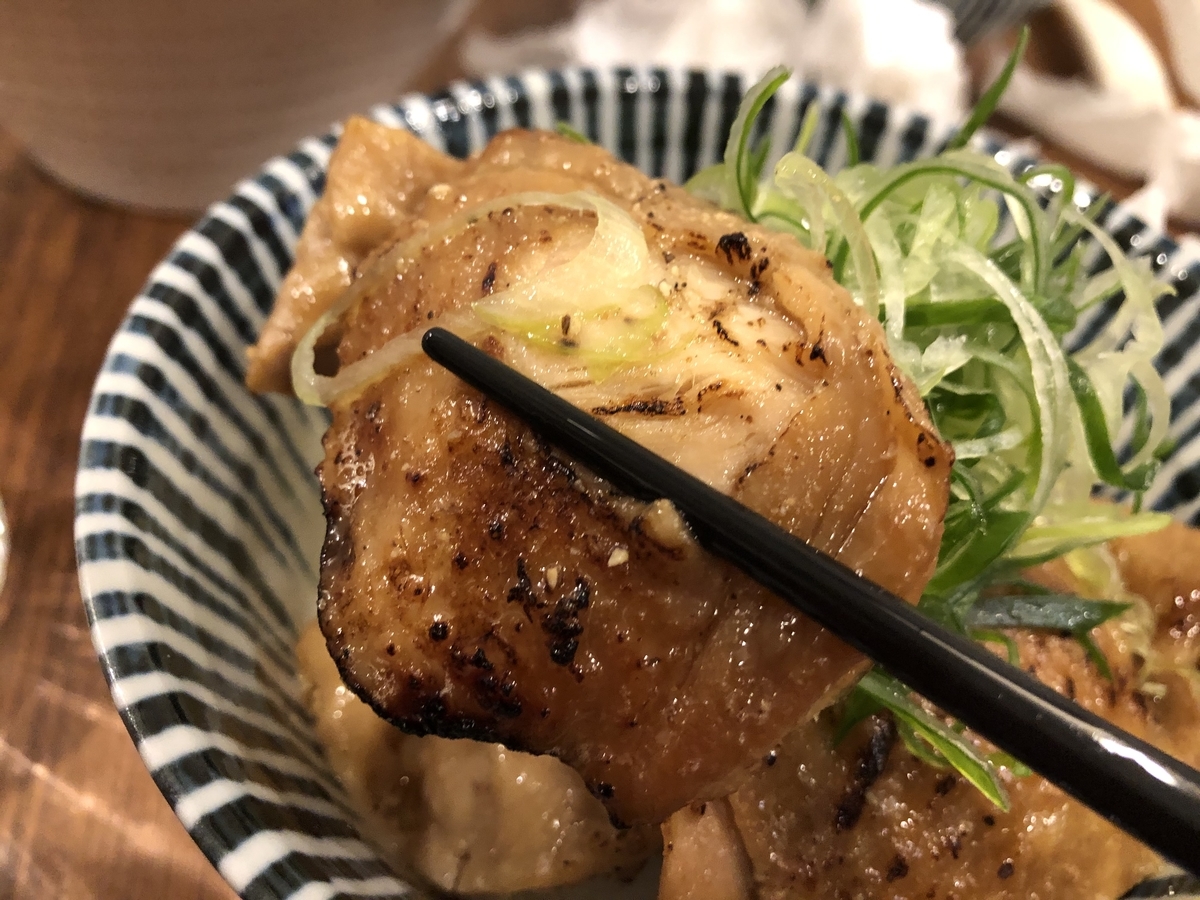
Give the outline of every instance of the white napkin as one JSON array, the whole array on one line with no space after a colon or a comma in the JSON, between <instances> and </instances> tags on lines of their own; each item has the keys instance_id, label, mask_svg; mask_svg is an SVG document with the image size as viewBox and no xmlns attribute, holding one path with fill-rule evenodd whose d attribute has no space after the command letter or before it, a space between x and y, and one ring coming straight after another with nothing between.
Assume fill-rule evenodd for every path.
<instances>
[{"instance_id":1,"label":"white napkin","mask_svg":"<svg viewBox=\"0 0 1200 900\"><path fill-rule=\"evenodd\" d=\"M1151 105L1136 95L1100 91L1082 81L1054 79L1019 68L1000 108L1073 152L1121 175L1146 179L1146 186L1131 198L1149 224L1162 228L1169 216L1191 224L1200 224L1200 114L1193 110Z\"/></svg>"},{"instance_id":2,"label":"white napkin","mask_svg":"<svg viewBox=\"0 0 1200 900\"><path fill-rule=\"evenodd\" d=\"M499 38L475 32L464 43L464 66L475 73L516 70L524 66L575 64L601 66L628 64L674 67L717 67L758 74L775 64L786 64L813 80L926 112L937 120L954 121L964 113L967 99L967 78L960 48L953 38L953 20L947 9L926 0L827 0L811 8L800 0L584 0L574 19L559 27Z\"/></svg>"},{"instance_id":3,"label":"white napkin","mask_svg":"<svg viewBox=\"0 0 1200 900\"><path fill-rule=\"evenodd\" d=\"M1161 227L1168 216L1192 223L1200 223L1200 114L1179 105L1173 94L1168 74L1154 46L1128 15L1111 0L1056 0L1056 6L1083 60L1086 75L1066 78L1039 73L1024 64L1018 68L999 108L1077 155L1123 176L1146 179L1146 186L1132 198L1149 223ZM996 72L1004 62L998 51L990 63ZM1183 4L1200 8L1195 0L1185 0Z\"/></svg>"}]
</instances>

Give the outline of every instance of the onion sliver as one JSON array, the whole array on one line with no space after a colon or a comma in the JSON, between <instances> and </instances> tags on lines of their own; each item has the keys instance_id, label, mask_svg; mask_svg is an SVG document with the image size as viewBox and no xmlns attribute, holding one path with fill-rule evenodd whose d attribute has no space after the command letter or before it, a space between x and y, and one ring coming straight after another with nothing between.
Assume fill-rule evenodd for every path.
<instances>
[{"instance_id":1,"label":"onion sliver","mask_svg":"<svg viewBox=\"0 0 1200 900\"><path fill-rule=\"evenodd\" d=\"M449 240L468 229L494 211L529 206L542 206L596 213L596 225L589 244L575 257L489 300L483 307L493 312L492 322L497 325L505 312L528 321L531 315L557 324L565 313L561 303L525 307L547 297L564 297L571 283L591 286L575 295L580 314L585 316L613 303L613 292L632 291L647 268L649 256L644 236L636 222L623 210L602 197L580 191L568 193L526 192L495 199L461 212L434 227L392 247L319 318L298 343L291 362L293 389L302 402L324 406L349 394L355 394L384 376L419 350L419 334L415 331L395 338L329 377L314 372L316 344L327 330L375 290L406 270L426 249ZM443 318L437 323L466 336L486 332L488 322L465 310L460 314Z\"/></svg>"}]
</instances>

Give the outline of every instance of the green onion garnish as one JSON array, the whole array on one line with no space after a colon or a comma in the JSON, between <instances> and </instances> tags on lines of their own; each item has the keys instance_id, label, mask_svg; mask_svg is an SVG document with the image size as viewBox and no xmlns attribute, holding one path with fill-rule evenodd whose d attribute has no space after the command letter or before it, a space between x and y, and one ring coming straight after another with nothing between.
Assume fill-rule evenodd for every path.
<instances>
[{"instance_id":1,"label":"green onion garnish","mask_svg":"<svg viewBox=\"0 0 1200 900\"><path fill-rule=\"evenodd\" d=\"M720 163L701 171L687 185L693 192L770 229L786 232L831 259L834 277L883 324L892 356L918 387L942 436L955 446L956 456L938 564L919 606L933 618L1015 655L1015 645L1004 628L1048 629L1073 634L1103 672L1108 669L1090 631L1127 608L1123 603L1093 601L1023 587L1018 594L1003 593L1025 567L1122 536L1157 530L1168 517L1137 511L1168 443L1169 396L1152 362L1164 341L1154 302L1164 291L1144 261L1131 261L1096 222L1108 201L1096 198L1085 212L1075 205L1076 180L1064 166L1040 165L1015 176L967 144L995 109L1029 40L1026 30L1000 74L941 154L888 169L860 162L859 139L846 112L841 113L848 167L831 177L806 155L821 112L815 102L806 111L795 146L768 172L769 141L752 141L758 115L790 74L776 67L746 93ZM873 670L844 701L840 732L880 709L890 710L907 745L921 758L955 768L999 806L1007 803L995 766L1024 771L1010 760L983 757L957 730L931 715L891 676ZM1064 343L1082 315L1107 302L1112 314L1083 347ZM1134 511L1093 503L1090 494L1097 484L1134 494ZM1089 276L1084 237L1110 257L1111 269ZM1124 464L1117 442L1128 393L1133 399L1131 437ZM1001 232L1002 209L1011 227Z\"/></svg>"}]
</instances>

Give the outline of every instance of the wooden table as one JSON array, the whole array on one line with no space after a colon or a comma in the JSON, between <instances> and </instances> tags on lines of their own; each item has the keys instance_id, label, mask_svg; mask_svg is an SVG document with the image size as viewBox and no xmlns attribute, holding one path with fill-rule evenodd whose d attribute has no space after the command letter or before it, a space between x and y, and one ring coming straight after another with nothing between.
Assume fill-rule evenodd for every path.
<instances>
[{"instance_id":1,"label":"wooden table","mask_svg":"<svg viewBox=\"0 0 1200 900\"><path fill-rule=\"evenodd\" d=\"M7 579L0 597L0 897L6 900L120 898L218 898L228 900L234 896L186 833L146 772L112 703L91 644L77 584L72 536L73 478L88 395L108 341L147 274L189 222L127 212L84 200L45 177L21 156L13 140L0 133L0 441L0 494L6 504L12 541Z\"/></svg>"},{"instance_id":2,"label":"wooden table","mask_svg":"<svg viewBox=\"0 0 1200 900\"><path fill-rule=\"evenodd\" d=\"M147 773L112 702L92 646L78 586L73 545L73 481L88 398L108 342L151 269L195 218L151 216L87 200L47 177L23 156L14 140L0 130L0 497L6 505L11 544L7 579L0 590L0 900L237 900L191 839ZM575 0L516 0L499 6L480 5L470 22L499 33L526 23L550 23L568 14ZM407 89L430 91L460 76L457 38Z\"/></svg>"},{"instance_id":3,"label":"wooden table","mask_svg":"<svg viewBox=\"0 0 1200 900\"><path fill-rule=\"evenodd\" d=\"M0 597L0 900L123 898L134 900L234 897L173 815L144 768L112 704L90 642L76 578L72 536L72 486L82 422L92 382L109 339L146 275L189 221L124 211L85 200L45 177L22 157L13 141L0 132L0 494L7 505L12 544L7 580ZM1108 189L1124 196L1134 185L1101 177Z\"/></svg>"}]
</instances>

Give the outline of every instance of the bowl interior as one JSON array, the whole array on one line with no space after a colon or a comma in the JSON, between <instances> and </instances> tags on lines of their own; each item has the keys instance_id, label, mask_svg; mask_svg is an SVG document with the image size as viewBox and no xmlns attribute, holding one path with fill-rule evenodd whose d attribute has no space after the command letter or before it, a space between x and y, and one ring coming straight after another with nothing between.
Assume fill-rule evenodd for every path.
<instances>
[{"instance_id":1,"label":"bowl interior","mask_svg":"<svg viewBox=\"0 0 1200 900\"><path fill-rule=\"evenodd\" d=\"M354 813L326 764L300 699L291 647L299 629L315 616L316 568L325 523L314 475L326 415L290 399L254 396L243 387L245 352L263 325L307 214L320 192L336 134L304 141L290 155L273 159L184 235L150 277L114 338L96 383L85 426L76 487L76 543L82 589L95 644L118 707L156 783L203 850L238 894L248 898L400 897L411 893L356 830ZM746 83L736 74L618 69L543 71L455 86L436 96L412 96L370 111L376 120L413 131L440 149L462 156L482 147L491 135L510 127L550 128L562 120L650 174L680 181L719 157ZM1157 363L1173 396L1175 449L1146 500L1191 521L1200 510L1200 352L1191 352L1200 331L1200 265L1118 207L1107 203L1099 219L1129 253L1146 257L1176 291L1160 303L1168 341ZM789 83L770 101L760 121L778 149L791 146L811 103L821 110L812 153L827 168L838 169L846 159L843 112L858 126L862 158L889 165L937 152L951 129L914 113L809 84ZM1017 171L1035 163L992 141L986 147ZM1167 896L1188 886L1180 881L1145 885L1138 896ZM629 896L654 896L653 872L621 890ZM564 894L612 897L616 884L599 882ZM1096 192L1079 187L1075 200L1085 206L1097 201ZM1091 265L1106 267L1097 250Z\"/></svg>"}]
</instances>

